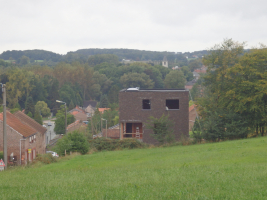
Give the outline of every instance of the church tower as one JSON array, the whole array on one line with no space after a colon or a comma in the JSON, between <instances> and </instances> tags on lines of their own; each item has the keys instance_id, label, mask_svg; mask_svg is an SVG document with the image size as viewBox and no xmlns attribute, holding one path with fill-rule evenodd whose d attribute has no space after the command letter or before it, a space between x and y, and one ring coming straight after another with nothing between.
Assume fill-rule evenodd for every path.
<instances>
[{"instance_id":1,"label":"church tower","mask_svg":"<svg viewBox=\"0 0 267 200\"><path fill-rule=\"evenodd\" d=\"M162 66L169 68L168 67L168 62L166 57L165 55L162 62Z\"/></svg>"}]
</instances>

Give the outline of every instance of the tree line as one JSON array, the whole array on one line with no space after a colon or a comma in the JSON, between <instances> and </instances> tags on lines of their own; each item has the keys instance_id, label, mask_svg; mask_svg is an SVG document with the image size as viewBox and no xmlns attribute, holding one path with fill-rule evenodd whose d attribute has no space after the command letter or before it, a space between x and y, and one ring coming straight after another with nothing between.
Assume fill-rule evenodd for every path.
<instances>
[{"instance_id":1,"label":"tree line","mask_svg":"<svg viewBox=\"0 0 267 200\"><path fill-rule=\"evenodd\" d=\"M56 100L61 100L65 102L70 109L76 105L82 106L84 100L94 100L98 101L100 107L108 107L109 104L118 103L118 93L121 89L130 87L151 88L184 88L185 82L193 79L192 68L185 66L178 70L172 70L163 66L137 62L125 65L118 62L118 57L113 55L96 55L90 57L86 63L76 61L71 63L61 62L54 66L43 66L35 64L29 64L22 66L18 66L11 64L4 66L0 66L0 79L1 83L6 84L7 92L7 104L9 108L25 108L27 99L31 97L34 105L39 101L44 101L54 114L60 108Z\"/></svg>"},{"instance_id":2,"label":"tree line","mask_svg":"<svg viewBox=\"0 0 267 200\"><path fill-rule=\"evenodd\" d=\"M204 56L203 62L208 68L207 74L202 79L198 85L201 88L199 93L196 92L196 100L200 118L199 123L195 123L195 136L200 139L203 138L214 141L218 141L222 139L230 139L250 137L256 136L260 134L264 135L266 131L267 119L267 53L267 49L264 45L246 52L244 49L245 43L236 42L230 39L226 39L220 44L215 45L209 55Z\"/></svg>"}]
</instances>

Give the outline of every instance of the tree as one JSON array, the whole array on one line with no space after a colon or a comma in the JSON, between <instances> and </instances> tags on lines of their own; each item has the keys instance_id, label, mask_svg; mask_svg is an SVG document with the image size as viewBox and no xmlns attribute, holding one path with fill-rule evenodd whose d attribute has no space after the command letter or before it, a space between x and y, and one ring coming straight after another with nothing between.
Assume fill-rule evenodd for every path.
<instances>
[{"instance_id":1,"label":"tree","mask_svg":"<svg viewBox=\"0 0 267 200\"><path fill-rule=\"evenodd\" d=\"M81 154L85 154L88 152L89 148L89 144L87 141L86 137L81 133L77 131L73 131L73 132L67 134L66 136L59 140L58 141L56 146L55 149L59 155L64 155L65 151L65 149L68 154L71 152L80 152Z\"/></svg>"},{"instance_id":2,"label":"tree","mask_svg":"<svg viewBox=\"0 0 267 200\"><path fill-rule=\"evenodd\" d=\"M201 68L203 64L202 65L201 59L194 59L196 60L192 60L190 61L188 66L191 72L192 72L196 69Z\"/></svg>"},{"instance_id":3,"label":"tree","mask_svg":"<svg viewBox=\"0 0 267 200\"><path fill-rule=\"evenodd\" d=\"M213 127L209 126L210 128L206 127L210 132L214 132L214 128L218 127L218 135L224 128L230 131L226 131L216 139L226 138L239 138L246 137L248 131L258 134L259 131L264 136L267 120L266 110L267 104L267 74L266 70L267 54L266 48L256 49L251 50L250 52L244 53L243 49L244 43L240 43L229 40L225 40L222 44L216 45L211 52L211 54L204 57L203 61L208 67L208 71L207 75L203 77L204 81L203 96L197 100L198 108L203 121L209 123L214 122ZM213 136L209 139L215 140L216 136ZM240 131L231 127L239 127ZM223 125L221 126L214 125L218 123ZM202 124L205 127L205 123Z\"/></svg>"},{"instance_id":4,"label":"tree","mask_svg":"<svg viewBox=\"0 0 267 200\"><path fill-rule=\"evenodd\" d=\"M118 103L119 88L118 86L114 85L113 85L109 91L108 95L108 99L110 103Z\"/></svg>"},{"instance_id":5,"label":"tree","mask_svg":"<svg viewBox=\"0 0 267 200\"><path fill-rule=\"evenodd\" d=\"M28 112L27 116L31 117L32 119L33 117L33 116L31 112Z\"/></svg>"},{"instance_id":6,"label":"tree","mask_svg":"<svg viewBox=\"0 0 267 200\"><path fill-rule=\"evenodd\" d=\"M56 134L65 134L65 109L64 105L62 105L60 111L59 109L56 115L56 118L54 132L55 130ZM68 125L74 122L75 120L74 116L72 114L68 113L67 114L67 125Z\"/></svg>"},{"instance_id":7,"label":"tree","mask_svg":"<svg viewBox=\"0 0 267 200\"><path fill-rule=\"evenodd\" d=\"M168 116L163 114L160 118L156 118L152 116L150 116L148 121L146 125L148 129L154 130L153 131L154 134L151 134L151 136L155 139L161 144L168 142L170 142L174 140L173 129L174 124L173 123L171 120L169 120Z\"/></svg>"},{"instance_id":8,"label":"tree","mask_svg":"<svg viewBox=\"0 0 267 200\"><path fill-rule=\"evenodd\" d=\"M12 108L19 102L19 100L23 98L23 96L27 96L27 93L28 95L30 90L29 77L29 72L21 70L22 69L17 68L13 68L13 69L8 70L7 74L8 80L8 82L6 82L7 98L8 106Z\"/></svg>"},{"instance_id":9,"label":"tree","mask_svg":"<svg viewBox=\"0 0 267 200\"><path fill-rule=\"evenodd\" d=\"M35 109L34 118L34 120L40 124L41 125L43 125L43 123L41 115L39 110L37 109Z\"/></svg>"},{"instance_id":10,"label":"tree","mask_svg":"<svg viewBox=\"0 0 267 200\"><path fill-rule=\"evenodd\" d=\"M25 65L29 63L30 61L29 57L28 57L24 55L24 56L21 57L19 63L21 65Z\"/></svg>"},{"instance_id":11,"label":"tree","mask_svg":"<svg viewBox=\"0 0 267 200\"><path fill-rule=\"evenodd\" d=\"M185 77L187 81L190 81L194 79L193 74L189 69L187 66L183 66L181 69L184 74Z\"/></svg>"},{"instance_id":12,"label":"tree","mask_svg":"<svg viewBox=\"0 0 267 200\"><path fill-rule=\"evenodd\" d=\"M186 81L186 80L182 71L178 70L172 70L168 75L167 73L165 80L164 79L165 88L174 89L183 89L185 85Z\"/></svg>"},{"instance_id":13,"label":"tree","mask_svg":"<svg viewBox=\"0 0 267 200\"><path fill-rule=\"evenodd\" d=\"M50 114L50 110L47 105L44 101L38 101L35 106L35 110L38 110L41 114L43 117L47 117L50 116L51 112Z\"/></svg>"},{"instance_id":14,"label":"tree","mask_svg":"<svg viewBox=\"0 0 267 200\"><path fill-rule=\"evenodd\" d=\"M108 108L109 102L107 96L108 95L102 95L100 99L100 103L99 107L104 108Z\"/></svg>"},{"instance_id":15,"label":"tree","mask_svg":"<svg viewBox=\"0 0 267 200\"><path fill-rule=\"evenodd\" d=\"M30 96L28 96L25 104L25 114L28 114L30 112L32 113L30 114L35 113L35 109L32 97Z\"/></svg>"},{"instance_id":16,"label":"tree","mask_svg":"<svg viewBox=\"0 0 267 200\"><path fill-rule=\"evenodd\" d=\"M75 106L72 100L71 101L69 105L69 110L71 110L75 108Z\"/></svg>"},{"instance_id":17,"label":"tree","mask_svg":"<svg viewBox=\"0 0 267 200\"><path fill-rule=\"evenodd\" d=\"M126 88L133 87L148 88L152 88L154 87L154 83L150 78L149 76L144 73L138 74L140 73L131 72L130 73L124 74L120 79L120 81L123 87Z\"/></svg>"}]
</instances>

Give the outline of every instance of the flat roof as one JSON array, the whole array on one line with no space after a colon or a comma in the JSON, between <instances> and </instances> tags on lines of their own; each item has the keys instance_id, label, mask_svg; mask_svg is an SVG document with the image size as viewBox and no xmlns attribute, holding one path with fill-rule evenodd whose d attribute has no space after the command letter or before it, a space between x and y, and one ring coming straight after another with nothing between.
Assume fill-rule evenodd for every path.
<instances>
[{"instance_id":1,"label":"flat roof","mask_svg":"<svg viewBox=\"0 0 267 200\"><path fill-rule=\"evenodd\" d=\"M133 88L129 88L127 89L123 89L119 91L122 92L145 92L149 91L162 92L168 92L183 91L188 91L185 89L160 89L156 88L152 89L145 89Z\"/></svg>"}]
</instances>

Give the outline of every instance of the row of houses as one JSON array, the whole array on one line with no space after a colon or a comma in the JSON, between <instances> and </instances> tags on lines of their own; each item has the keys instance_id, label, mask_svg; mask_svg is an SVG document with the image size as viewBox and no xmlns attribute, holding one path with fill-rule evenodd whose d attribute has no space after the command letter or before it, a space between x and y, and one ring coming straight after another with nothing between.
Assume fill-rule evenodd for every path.
<instances>
[{"instance_id":1,"label":"row of houses","mask_svg":"<svg viewBox=\"0 0 267 200\"><path fill-rule=\"evenodd\" d=\"M7 111L6 116L7 145L8 164L25 164L35 159L37 154L44 154L46 149L46 145L45 138L47 129L25 114L23 112L19 111L13 114ZM0 113L0 151L3 151L3 113Z\"/></svg>"},{"instance_id":2,"label":"row of houses","mask_svg":"<svg viewBox=\"0 0 267 200\"><path fill-rule=\"evenodd\" d=\"M168 116L174 123L174 135L176 140L178 140L183 136L189 136L189 130L192 126L196 116L194 107L189 108L188 104L189 98L189 92L184 89L150 89L128 88L129 89L124 89L119 92L119 124L104 130L101 134L102 137L107 137L115 139L136 138L146 143L155 144L158 142L152 137L153 131L147 128L147 122L150 116L160 118L163 114ZM25 164L35 159L37 154L44 154L46 149L46 144L45 142L47 129L22 112L20 110L13 114L7 111L7 142L8 150L7 152L9 164ZM77 106L69 112L75 116L76 121L67 127L68 132L78 129L82 127L86 130L86 125L81 121L87 121L92 115L95 110L93 102L82 108ZM0 151L3 150L3 122L3 113L0 113ZM104 112L108 108L104 108L99 112Z\"/></svg>"}]
</instances>

